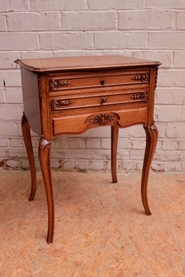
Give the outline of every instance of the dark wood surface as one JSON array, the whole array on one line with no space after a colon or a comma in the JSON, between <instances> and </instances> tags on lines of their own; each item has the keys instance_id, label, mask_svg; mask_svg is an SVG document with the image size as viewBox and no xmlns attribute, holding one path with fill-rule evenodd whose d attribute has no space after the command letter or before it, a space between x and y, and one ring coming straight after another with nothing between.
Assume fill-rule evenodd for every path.
<instances>
[{"instance_id":1,"label":"dark wood surface","mask_svg":"<svg viewBox=\"0 0 185 277\"><path fill-rule=\"evenodd\" d=\"M117 182L116 166L118 137L119 129L133 125L140 124L144 127L146 134L146 146L143 167L141 185L141 196L144 208L147 215L151 214L148 203L147 194L147 189L149 172L158 137L158 132L153 119L155 90L157 78L157 73L159 62L146 61L138 59L120 56L91 56L87 57L72 57L39 59L19 60L15 61L22 67L23 98L25 110L22 120L22 130L30 164L32 185L30 200L33 200L36 192L36 173L30 134L30 128L40 136L39 152L39 156L46 193L48 209L48 226L47 243L53 242L54 228L54 204L50 163L51 142L54 137L65 134L80 134L91 128L96 128L100 126L111 126L111 130L110 134L111 138L111 163L112 181Z\"/></svg>"}]
</instances>

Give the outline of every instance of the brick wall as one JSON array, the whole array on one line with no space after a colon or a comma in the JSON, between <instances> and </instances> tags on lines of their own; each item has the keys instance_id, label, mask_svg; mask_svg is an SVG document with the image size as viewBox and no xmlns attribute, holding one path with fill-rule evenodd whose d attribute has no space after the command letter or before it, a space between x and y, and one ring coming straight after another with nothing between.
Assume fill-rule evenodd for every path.
<instances>
[{"instance_id":1,"label":"brick wall","mask_svg":"<svg viewBox=\"0 0 185 277\"><path fill-rule=\"evenodd\" d=\"M185 28L185 0L179 0L72 0L68 1L62 0L0 0L0 164L1 168L11 167L16 168L28 168L28 163L21 132L20 121L23 109L20 75L19 69L13 61L19 58L52 57L74 55L83 55L120 54L153 60L158 60L162 62L159 72L158 86L156 93L155 121L159 131L159 139L152 167L154 171L185 172ZM80 170L88 169L105 171L110 169L110 128L106 127L89 131L79 136L62 137L54 140L52 151L52 166L61 170L73 169ZM141 170L145 144L145 134L140 125L120 130L118 158L118 170ZM33 142L37 158L38 137L33 134Z\"/></svg>"}]
</instances>

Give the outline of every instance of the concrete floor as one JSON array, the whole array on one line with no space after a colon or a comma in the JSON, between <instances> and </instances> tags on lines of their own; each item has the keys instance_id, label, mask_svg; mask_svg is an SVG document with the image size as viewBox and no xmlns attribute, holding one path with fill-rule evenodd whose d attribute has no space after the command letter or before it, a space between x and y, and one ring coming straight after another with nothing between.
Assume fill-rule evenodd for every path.
<instances>
[{"instance_id":1,"label":"concrete floor","mask_svg":"<svg viewBox=\"0 0 185 277\"><path fill-rule=\"evenodd\" d=\"M111 174L97 173L53 172L56 217L54 243L49 245L45 242L47 227L47 216L45 192L40 171L38 174L38 189L36 197L32 203L28 201L30 179L29 171L9 171L1 170L0 187L0 232L1 236L0 253L0 277L7 277L87 277L155 277L180 277L185 276L185 175L155 174L151 172L149 182L149 203L153 216L145 216L140 197L140 173L132 172L128 174L118 174L118 184L111 184Z\"/></svg>"}]
</instances>

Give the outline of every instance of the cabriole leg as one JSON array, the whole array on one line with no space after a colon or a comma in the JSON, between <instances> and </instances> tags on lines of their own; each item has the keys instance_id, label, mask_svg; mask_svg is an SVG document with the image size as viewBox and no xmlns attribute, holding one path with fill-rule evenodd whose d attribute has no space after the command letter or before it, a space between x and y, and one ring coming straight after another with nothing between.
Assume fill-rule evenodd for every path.
<instances>
[{"instance_id":1,"label":"cabriole leg","mask_svg":"<svg viewBox=\"0 0 185 277\"><path fill-rule=\"evenodd\" d=\"M39 144L39 156L40 164L44 182L47 200L48 212L48 228L47 239L47 243L51 243L53 242L54 228L54 206L53 195L52 182L51 173L50 160L51 142L43 138L45 137L42 137Z\"/></svg>"},{"instance_id":2,"label":"cabriole leg","mask_svg":"<svg viewBox=\"0 0 185 277\"><path fill-rule=\"evenodd\" d=\"M117 151L118 139L119 127L117 126L111 126L111 167L112 177L112 181L113 183L117 183L117 174L116 170L117 158Z\"/></svg>"},{"instance_id":3,"label":"cabriole leg","mask_svg":"<svg viewBox=\"0 0 185 277\"><path fill-rule=\"evenodd\" d=\"M26 117L24 113L23 114L21 123L22 129L23 137L27 153L30 167L31 179L31 190L29 198L30 202L31 201L34 199L36 191L37 184L36 177L35 159L34 158L33 148L31 138L30 131L30 127Z\"/></svg>"},{"instance_id":4,"label":"cabriole leg","mask_svg":"<svg viewBox=\"0 0 185 277\"><path fill-rule=\"evenodd\" d=\"M154 123L153 125L145 127L144 125L144 127L146 134L146 143L145 154L144 158L142 175L141 186L141 195L144 208L147 215L151 215L151 212L149 208L147 196L147 190L148 180L150 168L152 161L153 157L157 142L158 136L158 132L157 128Z\"/></svg>"}]
</instances>

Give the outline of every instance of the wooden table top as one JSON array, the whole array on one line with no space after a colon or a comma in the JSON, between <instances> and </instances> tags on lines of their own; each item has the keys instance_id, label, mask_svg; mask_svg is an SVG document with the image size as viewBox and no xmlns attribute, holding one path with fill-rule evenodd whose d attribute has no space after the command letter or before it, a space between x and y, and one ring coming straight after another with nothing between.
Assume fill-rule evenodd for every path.
<instances>
[{"instance_id":1,"label":"wooden table top","mask_svg":"<svg viewBox=\"0 0 185 277\"><path fill-rule=\"evenodd\" d=\"M142 66L159 66L161 63L157 61L149 61L131 57L127 57L119 55L111 55L105 56L85 56L63 57L48 58L26 59L19 59L15 61L19 65L35 73L44 73L56 71L77 70L82 70L87 69L91 70L96 69L111 68L109 69L120 68L124 68Z\"/></svg>"}]
</instances>

